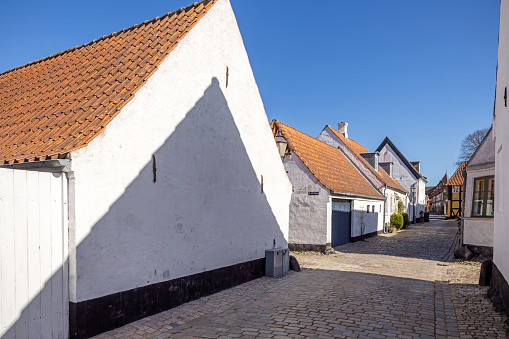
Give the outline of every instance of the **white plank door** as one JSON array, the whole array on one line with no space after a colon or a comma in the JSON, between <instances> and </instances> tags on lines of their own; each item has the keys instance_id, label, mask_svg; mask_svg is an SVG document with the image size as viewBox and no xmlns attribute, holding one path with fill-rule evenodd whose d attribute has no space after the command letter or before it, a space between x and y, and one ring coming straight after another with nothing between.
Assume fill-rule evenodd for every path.
<instances>
[{"instance_id":1,"label":"white plank door","mask_svg":"<svg viewBox=\"0 0 509 339\"><path fill-rule=\"evenodd\" d=\"M68 338L68 261L67 182L64 174L6 169L0 169L0 338Z\"/></svg>"}]
</instances>

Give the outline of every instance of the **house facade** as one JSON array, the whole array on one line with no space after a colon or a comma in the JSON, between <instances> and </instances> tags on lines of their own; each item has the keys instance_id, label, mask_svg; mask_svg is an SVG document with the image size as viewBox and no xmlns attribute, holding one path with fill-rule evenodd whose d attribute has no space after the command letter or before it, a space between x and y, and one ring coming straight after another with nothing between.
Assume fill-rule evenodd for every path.
<instances>
[{"instance_id":1,"label":"house facade","mask_svg":"<svg viewBox=\"0 0 509 339\"><path fill-rule=\"evenodd\" d=\"M364 147L348 136L348 123L342 122L338 124L338 131L330 126L326 126L319 135L318 139L323 141L332 146L341 149L343 153L348 159L366 178L378 191L384 195L386 199L384 207L384 217L383 224L390 223L390 216L394 213L398 213L398 203L401 202L405 207L408 206L408 193L393 177L393 162L379 162L379 152L370 152Z\"/></svg>"},{"instance_id":2,"label":"house facade","mask_svg":"<svg viewBox=\"0 0 509 339\"><path fill-rule=\"evenodd\" d=\"M432 207L431 193L432 193L435 187L436 186L425 187L426 199L426 212L430 212Z\"/></svg>"},{"instance_id":3,"label":"house facade","mask_svg":"<svg viewBox=\"0 0 509 339\"><path fill-rule=\"evenodd\" d=\"M504 301L505 309L509 315L509 259L509 229L508 225L509 215L509 199L505 196L509 194L509 180L507 177L507 170L509 167L509 136L507 131L509 130L509 118L508 97L507 92L509 84L509 0L501 0L498 59L497 76L497 81L495 97L495 105L493 121L493 140L495 144L495 198L493 258L493 266L492 289L498 292Z\"/></svg>"},{"instance_id":4,"label":"house facade","mask_svg":"<svg viewBox=\"0 0 509 339\"><path fill-rule=\"evenodd\" d=\"M446 185L447 193L447 199L445 207L446 211L446 218L457 218L462 216L463 206L464 188L463 190L464 182L463 171L468 161L463 161L452 176L447 181Z\"/></svg>"},{"instance_id":5,"label":"house facade","mask_svg":"<svg viewBox=\"0 0 509 339\"><path fill-rule=\"evenodd\" d=\"M21 210L11 215L3 214L0 227L2 246L1 307L10 318L2 318L1 335L17 337L87 337L264 275L265 249L287 246L291 186L280 159L231 5L228 0L206 0L47 58L0 74L1 129L0 154L2 183L10 183L2 194L2 207L27 206L38 214ZM57 304L46 297L61 294L65 309L49 308L40 323L30 321L41 303ZM45 262L49 245L44 239L50 237L63 248L49 253L49 267L42 271L32 265L33 258ZM28 291L23 295L21 277L26 276L42 282L39 290L27 281ZM23 236L30 255L16 253L18 246L9 246L10 241L22 243ZM19 224L26 225L27 234L16 235ZM16 191L28 192L25 197L11 196ZM53 229L55 235L44 232L46 228Z\"/></svg>"},{"instance_id":6,"label":"house facade","mask_svg":"<svg viewBox=\"0 0 509 339\"><path fill-rule=\"evenodd\" d=\"M375 151L379 153L379 161L383 163L392 163L393 171L393 177L403 188L409 192L407 210L410 220L414 220L420 216L420 212L425 212L426 202L426 192L425 194L427 180L420 172L420 161L409 162L405 157L388 137L386 137Z\"/></svg>"},{"instance_id":7,"label":"house facade","mask_svg":"<svg viewBox=\"0 0 509 339\"><path fill-rule=\"evenodd\" d=\"M491 128L478 148L474 153L465 166L465 200L463 216L463 244L469 247L485 248L485 252L492 253L493 247L493 235L495 204L494 200L495 178L495 145L493 141L493 129Z\"/></svg>"},{"instance_id":8,"label":"house facade","mask_svg":"<svg viewBox=\"0 0 509 339\"><path fill-rule=\"evenodd\" d=\"M444 176L438 183L431 192L428 193L428 197L430 208L430 212L436 214L445 215L447 202L447 188L446 184L450 177L446 174Z\"/></svg>"},{"instance_id":9,"label":"house facade","mask_svg":"<svg viewBox=\"0 0 509 339\"><path fill-rule=\"evenodd\" d=\"M283 163L293 187L290 206L289 229L289 246L291 250L310 250L321 251L329 247L333 247L374 235L383 230L383 213L385 197L374 188L348 159L341 150L295 129L295 128L274 119L271 123L274 136L285 139L286 149L281 152Z\"/></svg>"}]
</instances>

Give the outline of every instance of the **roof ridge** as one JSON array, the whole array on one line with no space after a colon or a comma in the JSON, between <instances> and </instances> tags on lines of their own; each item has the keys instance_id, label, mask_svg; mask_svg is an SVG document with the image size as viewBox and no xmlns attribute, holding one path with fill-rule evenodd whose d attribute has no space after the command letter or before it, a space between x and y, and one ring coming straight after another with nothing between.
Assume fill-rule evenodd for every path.
<instances>
[{"instance_id":1,"label":"roof ridge","mask_svg":"<svg viewBox=\"0 0 509 339\"><path fill-rule=\"evenodd\" d=\"M197 7L201 4L207 6L211 2L215 2L218 0L202 0L202 1L191 4L185 7L182 7L172 12L169 12L161 16L156 17L152 19L143 21L142 23L136 24L129 27L123 29L117 32L113 32L109 34L93 40L84 44L80 45L70 48L31 62L16 67L3 72L0 72L0 76L7 74L20 69L52 59L56 57L91 45L107 39L140 27L145 26L149 24L166 18L175 14L179 14L188 10L193 7Z\"/></svg>"}]
</instances>

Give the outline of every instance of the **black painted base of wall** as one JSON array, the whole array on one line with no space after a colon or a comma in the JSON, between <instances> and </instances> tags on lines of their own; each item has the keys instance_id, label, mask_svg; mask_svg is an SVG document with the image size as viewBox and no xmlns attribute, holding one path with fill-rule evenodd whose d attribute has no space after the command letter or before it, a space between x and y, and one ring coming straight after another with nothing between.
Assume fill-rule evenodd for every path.
<instances>
[{"instance_id":1,"label":"black painted base of wall","mask_svg":"<svg viewBox=\"0 0 509 339\"><path fill-rule=\"evenodd\" d=\"M87 338L154 314L173 308L180 305L241 284L265 275L265 258L256 260L171 280L117 293L94 299L76 303L70 303L69 325L70 325L70 338Z\"/></svg>"},{"instance_id":2,"label":"black painted base of wall","mask_svg":"<svg viewBox=\"0 0 509 339\"><path fill-rule=\"evenodd\" d=\"M327 247L327 244L322 245L308 244L288 244L288 249L289 247L290 251L296 252L301 251L311 251L320 252L324 251ZM330 248L330 243L329 246Z\"/></svg>"},{"instance_id":3,"label":"black painted base of wall","mask_svg":"<svg viewBox=\"0 0 509 339\"><path fill-rule=\"evenodd\" d=\"M376 231L378 232L374 232L362 235L362 236L353 237L351 238L351 242L355 242L360 241L376 236L381 233L383 233L383 231Z\"/></svg>"},{"instance_id":4,"label":"black painted base of wall","mask_svg":"<svg viewBox=\"0 0 509 339\"><path fill-rule=\"evenodd\" d=\"M490 287L488 291L488 296L492 301L494 305L497 312L503 312L509 316L509 285L507 281L497 267L495 263L493 263L492 270L492 274Z\"/></svg>"}]
</instances>

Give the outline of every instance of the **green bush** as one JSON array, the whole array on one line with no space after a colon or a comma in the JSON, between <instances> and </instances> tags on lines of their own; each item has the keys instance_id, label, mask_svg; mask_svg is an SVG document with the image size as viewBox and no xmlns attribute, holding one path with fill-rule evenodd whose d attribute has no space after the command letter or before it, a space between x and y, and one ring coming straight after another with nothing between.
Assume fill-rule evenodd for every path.
<instances>
[{"instance_id":1,"label":"green bush","mask_svg":"<svg viewBox=\"0 0 509 339\"><path fill-rule=\"evenodd\" d=\"M392 214L390 219L391 225L393 225L397 227L399 229L401 229L403 225L404 220L402 215L394 213L395 214Z\"/></svg>"},{"instance_id":2,"label":"green bush","mask_svg":"<svg viewBox=\"0 0 509 339\"><path fill-rule=\"evenodd\" d=\"M410 225L410 221L409 216L407 213L402 213L402 214L404 221L404 226L406 226Z\"/></svg>"}]
</instances>

